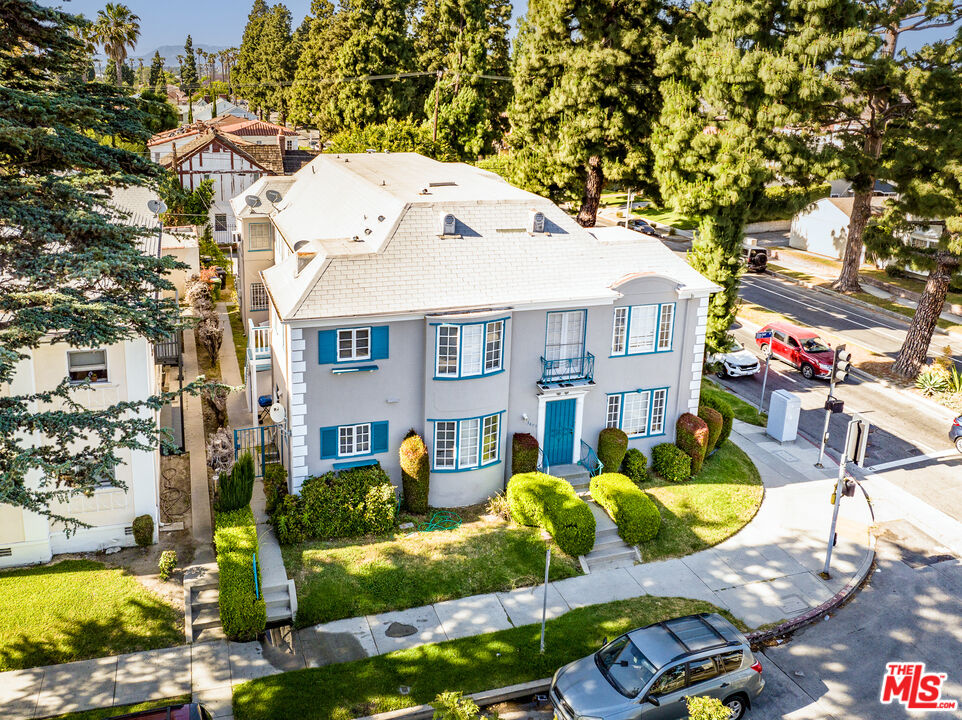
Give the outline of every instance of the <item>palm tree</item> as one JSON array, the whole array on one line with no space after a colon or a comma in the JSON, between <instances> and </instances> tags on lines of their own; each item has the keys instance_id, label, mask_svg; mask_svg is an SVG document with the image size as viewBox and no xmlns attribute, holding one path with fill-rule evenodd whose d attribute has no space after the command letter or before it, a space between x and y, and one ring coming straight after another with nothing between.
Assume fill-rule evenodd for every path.
<instances>
[{"instance_id":1,"label":"palm tree","mask_svg":"<svg viewBox=\"0 0 962 720\"><path fill-rule=\"evenodd\" d=\"M116 82L118 86L122 86L122 67L127 57L127 49L134 49L140 34L139 17L133 13L127 6L119 3L108 2L103 10L99 10L96 22L93 27L93 32L97 42L102 45L106 54L114 60L116 72Z\"/></svg>"}]
</instances>

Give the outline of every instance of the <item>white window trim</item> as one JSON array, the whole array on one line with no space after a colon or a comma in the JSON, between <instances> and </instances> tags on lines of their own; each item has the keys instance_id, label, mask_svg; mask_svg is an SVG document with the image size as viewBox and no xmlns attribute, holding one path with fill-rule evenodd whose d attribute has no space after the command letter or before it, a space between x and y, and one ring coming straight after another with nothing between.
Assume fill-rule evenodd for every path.
<instances>
[{"instance_id":1,"label":"white window trim","mask_svg":"<svg viewBox=\"0 0 962 720\"><path fill-rule=\"evenodd\" d=\"M255 312L267 310L271 307L266 289L266 285L262 282L254 282L250 284L250 312Z\"/></svg>"},{"instance_id":2,"label":"white window trim","mask_svg":"<svg viewBox=\"0 0 962 720\"><path fill-rule=\"evenodd\" d=\"M664 303L659 305L656 339L656 352L667 352L671 351L673 339L673 332L675 308L675 303ZM662 346L662 332L665 319L666 308L668 311L668 318L666 338L666 345Z\"/></svg>"},{"instance_id":3,"label":"white window trim","mask_svg":"<svg viewBox=\"0 0 962 720\"><path fill-rule=\"evenodd\" d=\"M502 372L504 367L505 319L473 323L444 323L437 325L435 333L435 377L450 379L465 379L478 378ZM463 368L465 345L465 337L464 328L472 326L480 327L480 372L465 374ZM455 329L455 370L441 372L441 340L440 336L442 328L449 329ZM489 328L494 325L499 325L497 361L497 366L488 367L488 336Z\"/></svg>"},{"instance_id":4,"label":"white window trim","mask_svg":"<svg viewBox=\"0 0 962 720\"><path fill-rule=\"evenodd\" d=\"M501 418L500 414L497 414L484 417L480 421L479 446L479 465L485 465L499 461L500 452ZM494 439L494 455L490 457L486 457L485 445L490 441L490 432L493 430Z\"/></svg>"},{"instance_id":5,"label":"white window trim","mask_svg":"<svg viewBox=\"0 0 962 720\"><path fill-rule=\"evenodd\" d=\"M108 384L110 376L109 364L106 349L100 348L96 348L88 350L79 350L67 351L67 369L68 379L71 372L81 372L86 371L88 374L94 372L102 370L104 375L103 379L92 380L90 384ZM97 352L103 353L104 363L100 363L84 365L80 365L72 368L70 358L81 353L91 353ZM86 381L85 379L75 380L70 379L70 384L79 384Z\"/></svg>"},{"instance_id":6,"label":"white window trim","mask_svg":"<svg viewBox=\"0 0 962 720\"><path fill-rule=\"evenodd\" d=\"M269 222L251 222L248 227L248 237L247 250L250 252L258 252L271 250L273 246L273 225ZM262 225L268 228L266 236L266 245L262 247L254 244L255 239L253 233L253 228ZM263 239L259 239L259 242L263 242Z\"/></svg>"},{"instance_id":7,"label":"white window trim","mask_svg":"<svg viewBox=\"0 0 962 720\"><path fill-rule=\"evenodd\" d=\"M459 325L443 324L437 327L436 334L436 352L435 375L438 377L455 378L460 376L461 344L461 329ZM455 331L454 354L454 370L442 372L440 362L441 339L440 336L442 328Z\"/></svg>"},{"instance_id":8,"label":"white window trim","mask_svg":"<svg viewBox=\"0 0 962 720\"><path fill-rule=\"evenodd\" d=\"M432 459L432 469L438 471L457 472L481 469L500 463L501 459L501 412L478 417L443 420L434 420L434 453ZM453 424L454 428L453 449L453 459L451 464L440 465L438 461L440 456L439 451L441 445L439 438L441 427ZM465 459L462 452L462 443L465 426L470 423L477 423L477 439L472 448L468 448L472 456ZM493 419L495 432L494 447L494 457L482 458L485 438L485 429Z\"/></svg>"},{"instance_id":9,"label":"white window trim","mask_svg":"<svg viewBox=\"0 0 962 720\"><path fill-rule=\"evenodd\" d=\"M676 306L675 301L665 303L650 303L639 305L615 307L612 318L611 357L620 357L672 352L673 335ZM631 314L632 310L655 307L654 322L651 349L631 349L631 337L630 332L632 328ZM661 341L661 331L665 307L670 307L670 315L668 325L667 344L663 345ZM619 331L617 318L620 312L624 315L624 325ZM616 345L620 341L621 349L616 349Z\"/></svg>"},{"instance_id":10,"label":"white window trim","mask_svg":"<svg viewBox=\"0 0 962 720\"><path fill-rule=\"evenodd\" d=\"M453 470L457 468L458 454L458 426L459 424L457 420L444 420L435 422L434 444L435 452L432 465L435 470ZM454 435L451 440L453 448L450 465L442 465L438 463L439 455L439 451L441 444L438 437L442 426L445 426L454 424Z\"/></svg>"},{"instance_id":11,"label":"white window trim","mask_svg":"<svg viewBox=\"0 0 962 720\"><path fill-rule=\"evenodd\" d=\"M339 328L336 332L336 358L337 362L351 362L367 360L371 360L372 344L372 327L358 327L356 328ZM362 355L357 353L357 333L360 331L367 331L368 349L366 354ZM341 333L350 333L351 337L351 351L350 356L341 357Z\"/></svg>"},{"instance_id":12,"label":"white window trim","mask_svg":"<svg viewBox=\"0 0 962 720\"><path fill-rule=\"evenodd\" d=\"M338 426L338 434L337 457L347 457L371 454L371 423L358 423L360 424L350 425ZM358 448L358 439L359 431L366 429L367 441L367 448L363 449ZM348 430L350 441L350 451L342 451L342 434Z\"/></svg>"},{"instance_id":13,"label":"white window trim","mask_svg":"<svg viewBox=\"0 0 962 720\"><path fill-rule=\"evenodd\" d=\"M612 393L608 394L605 407L605 427L617 427L625 431L629 438L657 437L665 434L665 420L668 408L667 403L669 387L656 388ZM643 395L647 396L645 432L629 433L624 427L624 412L625 398L631 395ZM611 402L613 398L618 398L618 419L615 425L610 424L610 415ZM662 399L660 410L661 416L657 417L654 412L656 395L660 395ZM657 427L657 432L653 429Z\"/></svg>"}]
</instances>

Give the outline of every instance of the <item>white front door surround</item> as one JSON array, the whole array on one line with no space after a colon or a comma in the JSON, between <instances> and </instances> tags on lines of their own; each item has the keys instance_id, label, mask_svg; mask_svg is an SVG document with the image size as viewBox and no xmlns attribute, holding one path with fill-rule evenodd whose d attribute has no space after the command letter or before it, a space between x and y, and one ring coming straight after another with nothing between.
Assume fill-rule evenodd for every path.
<instances>
[{"instance_id":1,"label":"white front door surround","mask_svg":"<svg viewBox=\"0 0 962 720\"><path fill-rule=\"evenodd\" d=\"M575 419L572 448L572 458L575 463L580 456L580 446L582 438L584 398L591 389L590 385L577 387L544 389L538 395L537 439L539 448L544 448L544 439L546 404L553 400L572 398L576 399Z\"/></svg>"}]
</instances>

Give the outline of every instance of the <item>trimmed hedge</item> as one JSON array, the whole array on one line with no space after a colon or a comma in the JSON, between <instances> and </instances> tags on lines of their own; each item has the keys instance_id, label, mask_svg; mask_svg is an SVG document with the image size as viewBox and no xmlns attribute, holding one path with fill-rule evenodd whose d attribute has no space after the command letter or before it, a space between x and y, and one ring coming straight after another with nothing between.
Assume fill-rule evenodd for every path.
<instances>
[{"instance_id":1,"label":"trimmed hedge","mask_svg":"<svg viewBox=\"0 0 962 720\"><path fill-rule=\"evenodd\" d=\"M648 477L647 466L647 459L643 452L636 448L629 448L622 463L622 473L635 483L641 483L646 481Z\"/></svg>"},{"instance_id":2,"label":"trimmed hedge","mask_svg":"<svg viewBox=\"0 0 962 720\"><path fill-rule=\"evenodd\" d=\"M700 397L700 405L712 408L718 411L722 416L723 421L720 435L716 443L716 447L724 443L729 437L733 427L734 411L730 404L721 398L716 399L709 396L703 392Z\"/></svg>"},{"instance_id":3,"label":"trimmed hedge","mask_svg":"<svg viewBox=\"0 0 962 720\"><path fill-rule=\"evenodd\" d=\"M537 471L539 445L536 438L528 433L514 433L512 441L512 475L533 472Z\"/></svg>"},{"instance_id":4,"label":"trimmed hedge","mask_svg":"<svg viewBox=\"0 0 962 720\"><path fill-rule=\"evenodd\" d=\"M132 529L134 538L137 545L141 547L147 547L153 543L154 525L153 519L150 515L144 514L134 518L132 525Z\"/></svg>"},{"instance_id":5,"label":"trimmed hedge","mask_svg":"<svg viewBox=\"0 0 962 720\"><path fill-rule=\"evenodd\" d=\"M250 506L242 509L216 513L214 538L219 574L219 600L220 616L225 634L232 639L244 641L252 640L265 630L266 623L266 607L263 596L258 600L255 595L254 576L252 557L258 548L256 526Z\"/></svg>"},{"instance_id":6,"label":"trimmed hedge","mask_svg":"<svg viewBox=\"0 0 962 720\"><path fill-rule=\"evenodd\" d=\"M386 534L394 528L397 502L394 487L379 464L326 473L322 476L308 478L302 486L300 495L289 495L283 498L272 518L279 541L284 544L292 544L308 539L326 539Z\"/></svg>"},{"instance_id":7,"label":"trimmed hedge","mask_svg":"<svg viewBox=\"0 0 962 720\"><path fill-rule=\"evenodd\" d=\"M287 479L288 475L286 469L280 463L272 463L265 466L263 481L266 504L266 510L268 514L273 514L278 506L289 493Z\"/></svg>"},{"instance_id":8,"label":"trimmed hedge","mask_svg":"<svg viewBox=\"0 0 962 720\"><path fill-rule=\"evenodd\" d=\"M723 424L723 418L720 412L713 408L701 404L698 409L698 415L707 425L709 432L706 454L710 454L717 448Z\"/></svg>"},{"instance_id":9,"label":"trimmed hedge","mask_svg":"<svg viewBox=\"0 0 962 720\"><path fill-rule=\"evenodd\" d=\"M591 551L595 541L595 519L588 505L576 495L572 487L567 481L542 473L532 472L514 475L509 481L507 487L507 496L512 518L521 525L538 526L548 531L562 551L572 556L584 555Z\"/></svg>"},{"instance_id":10,"label":"trimmed hedge","mask_svg":"<svg viewBox=\"0 0 962 720\"><path fill-rule=\"evenodd\" d=\"M691 458L682 450L673 444L669 443L663 443L653 447L652 467L658 474L667 480L674 482L684 482L691 478Z\"/></svg>"},{"instance_id":11,"label":"trimmed hedge","mask_svg":"<svg viewBox=\"0 0 962 720\"><path fill-rule=\"evenodd\" d=\"M254 460L251 452L244 452L237 459L230 472L221 472L218 479L218 496L217 509L222 512L228 512L249 506L251 501L255 474Z\"/></svg>"},{"instance_id":12,"label":"trimmed hedge","mask_svg":"<svg viewBox=\"0 0 962 720\"><path fill-rule=\"evenodd\" d=\"M612 427L603 429L599 434L597 455L603 467L603 471L616 472L620 468L628 447L628 436L622 429Z\"/></svg>"},{"instance_id":13,"label":"trimmed hedge","mask_svg":"<svg viewBox=\"0 0 962 720\"><path fill-rule=\"evenodd\" d=\"M425 442L415 431L411 430L402 442L399 449L399 456L402 475L402 489L405 505L408 511L419 514L427 514L428 506L430 475L430 458Z\"/></svg>"},{"instance_id":14,"label":"trimmed hedge","mask_svg":"<svg viewBox=\"0 0 962 720\"><path fill-rule=\"evenodd\" d=\"M604 509L616 524L621 537L629 546L650 540L657 535L661 522L660 512L649 496L624 475L616 473L603 473L591 479L590 484L591 497Z\"/></svg>"},{"instance_id":15,"label":"trimmed hedge","mask_svg":"<svg viewBox=\"0 0 962 720\"><path fill-rule=\"evenodd\" d=\"M709 439L709 429L704 420L690 413L684 413L679 418L676 424L676 445L691 458L691 474L696 475L700 472L705 458Z\"/></svg>"}]
</instances>

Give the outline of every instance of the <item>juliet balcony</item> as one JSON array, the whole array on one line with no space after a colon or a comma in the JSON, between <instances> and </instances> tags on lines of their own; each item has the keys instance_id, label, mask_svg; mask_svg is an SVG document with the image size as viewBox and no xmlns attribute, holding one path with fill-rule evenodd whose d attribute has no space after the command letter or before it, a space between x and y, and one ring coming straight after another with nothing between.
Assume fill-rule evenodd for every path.
<instances>
[{"instance_id":1,"label":"juliet balcony","mask_svg":"<svg viewBox=\"0 0 962 720\"><path fill-rule=\"evenodd\" d=\"M247 363L254 371L269 370L271 365L270 326L257 326L249 319L248 336Z\"/></svg>"},{"instance_id":2,"label":"juliet balcony","mask_svg":"<svg viewBox=\"0 0 962 720\"><path fill-rule=\"evenodd\" d=\"M571 385L585 385L593 382L593 376L595 356L586 351L574 357L554 359L547 359L541 356L542 368L542 375L538 384L543 387L555 387Z\"/></svg>"}]
</instances>

